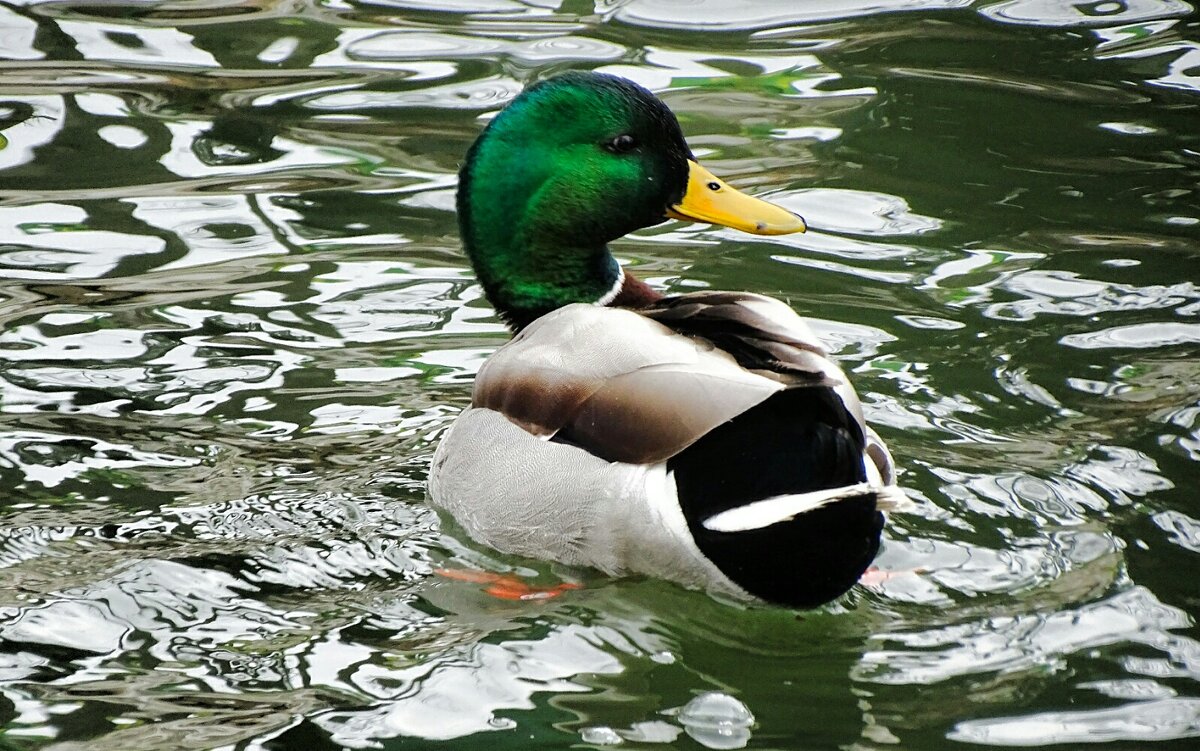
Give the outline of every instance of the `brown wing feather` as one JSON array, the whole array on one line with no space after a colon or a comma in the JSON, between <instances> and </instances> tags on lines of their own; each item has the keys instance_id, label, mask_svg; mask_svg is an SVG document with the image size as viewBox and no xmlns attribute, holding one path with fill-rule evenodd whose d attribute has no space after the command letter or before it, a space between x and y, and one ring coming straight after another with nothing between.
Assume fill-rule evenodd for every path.
<instances>
[{"instance_id":1,"label":"brown wing feather","mask_svg":"<svg viewBox=\"0 0 1200 751\"><path fill-rule=\"evenodd\" d=\"M585 305L566 306L535 321L485 363L476 379L473 404L500 412L531 434L575 444L609 461L648 463L669 459L713 429L786 388L831 387L861 426L861 409L856 396L807 324L782 302L750 293L701 292L664 298L636 311Z\"/></svg>"},{"instance_id":2,"label":"brown wing feather","mask_svg":"<svg viewBox=\"0 0 1200 751\"><path fill-rule=\"evenodd\" d=\"M586 305L570 305L542 317L489 359L476 378L473 405L495 410L534 435L571 442L610 461L653 462L667 459L711 430L786 387L777 380L744 370L734 359L703 339L682 335L661 324L631 311Z\"/></svg>"},{"instance_id":3,"label":"brown wing feather","mask_svg":"<svg viewBox=\"0 0 1200 751\"><path fill-rule=\"evenodd\" d=\"M592 453L608 460L636 463L652 463L666 460L686 448L715 427L756 405L778 389L772 384L741 384L725 376L711 373L682 371L668 364L647 367L611 378L580 405L579 409L557 434L556 438L585 448Z\"/></svg>"}]
</instances>

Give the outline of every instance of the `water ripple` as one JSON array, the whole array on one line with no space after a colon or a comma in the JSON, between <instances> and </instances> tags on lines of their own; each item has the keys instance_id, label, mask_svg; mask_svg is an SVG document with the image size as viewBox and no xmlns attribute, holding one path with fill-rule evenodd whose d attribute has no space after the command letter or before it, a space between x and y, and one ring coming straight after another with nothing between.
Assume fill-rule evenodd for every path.
<instances>
[{"instance_id":1,"label":"water ripple","mask_svg":"<svg viewBox=\"0 0 1200 751\"><path fill-rule=\"evenodd\" d=\"M1200 288L1191 282L1143 287L1085 279L1074 273L1049 270L1033 270L1012 275L999 286L1005 291L1025 298L1017 301L991 304L985 310L985 315L1004 320L1030 321L1043 314L1089 316L1118 311L1147 310L1159 308L1169 308L1200 300Z\"/></svg>"},{"instance_id":2,"label":"water ripple","mask_svg":"<svg viewBox=\"0 0 1200 751\"><path fill-rule=\"evenodd\" d=\"M881 642L895 644L898 649L879 649L865 654L856 677L866 682L892 684L927 684L941 682L952 676L995 671L1010 671L1060 667L1067 656L1087 648L1125 644L1159 648L1162 638L1174 638L1168 630L1188 627L1191 621L1183 611L1160 603L1146 589L1134 588L1092 604L1046 615L1004 616L986 618L979 621L920 632L889 634L880 638Z\"/></svg>"},{"instance_id":3,"label":"water ripple","mask_svg":"<svg viewBox=\"0 0 1200 751\"><path fill-rule=\"evenodd\" d=\"M1009 23L1061 27L1111 26L1119 24L1139 23L1186 15L1193 11L1193 6L1181 0L1115 0L1110 2L1064 3L1057 0L1010 0L984 6L979 12L995 20Z\"/></svg>"},{"instance_id":4,"label":"water ripple","mask_svg":"<svg viewBox=\"0 0 1200 751\"><path fill-rule=\"evenodd\" d=\"M759 29L788 24L801 24L852 18L860 16L899 11L952 9L969 7L972 0L922 0L916 3L905 0L817 0L800 5L786 0L765 0L751 4L731 4L715 0L687 0L683 3L670 0L635 0L620 6L615 18L628 23L663 28L718 30L740 30Z\"/></svg>"},{"instance_id":5,"label":"water ripple","mask_svg":"<svg viewBox=\"0 0 1200 751\"><path fill-rule=\"evenodd\" d=\"M495 108L509 101L517 95L524 86L518 81L504 77L493 77L488 79L459 84L428 87L413 92L383 92L366 90L332 93L309 98L304 105L317 110L340 111L360 111L381 108L428 107L455 109L484 110Z\"/></svg>"},{"instance_id":6,"label":"water ripple","mask_svg":"<svg viewBox=\"0 0 1200 751\"><path fill-rule=\"evenodd\" d=\"M1188 3L1171 0L1077 3L1019 0L610 1L506 0L150 3L66 1L0 4L0 633L0 680L6 739L35 748L353 748L430 740L553 748L594 743L812 746L826 748L1192 739L1200 660L1189 571L1200 544L1191 491L1200 451L1195 262L1197 46ZM458 166L481 125L528 83L571 68L621 73L658 91L677 114L695 155L744 189L807 215L813 232L771 239L671 221L617 245L625 270L667 292L705 287L775 293L809 316L854 377L868 415L894 449L914 511L892 515L876 568L846 599L806 614L727 603L653 579L620 579L480 550L423 503L431 449L469 397L479 364L507 338L462 257L453 211ZM580 584L558 598L508 602L488 594L490 576L546 588Z\"/></svg>"},{"instance_id":7,"label":"water ripple","mask_svg":"<svg viewBox=\"0 0 1200 751\"><path fill-rule=\"evenodd\" d=\"M1125 741L1140 743L1200 737L1200 699L1164 698L1135 702L1105 709L1046 712L1019 716L968 721L956 725L947 737L962 742L1000 746L1040 746L1070 743L1098 743Z\"/></svg>"},{"instance_id":8,"label":"water ripple","mask_svg":"<svg viewBox=\"0 0 1200 751\"><path fill-rule=\"evenodd\" d=\"M580 60L605 61L619 58L626 54L626 48L610 42L579 36L558 36L514 42L456 35L403 31L379 33L356 40L345 47L345 56L351 60L377 62L386 62L416 59L420 60L492 57L510 57L527 62L539 62L559 60Z\"/></svg>"},{"instance_id":9,"label":"water ripple","mask_svg":"<svg viewBox=\"0 0 1200 751\"><path fill-rule=\"evenodd\" d=\"M1156 322L1113 327L1091 332L1067 335L1060 340L1064 345L1082 349L1103 349L1107 348L1128 349L1139 349L1167 347L1189 344L1200 344L1200 324L1176 322Z\"/></svg>"}]
</instances>

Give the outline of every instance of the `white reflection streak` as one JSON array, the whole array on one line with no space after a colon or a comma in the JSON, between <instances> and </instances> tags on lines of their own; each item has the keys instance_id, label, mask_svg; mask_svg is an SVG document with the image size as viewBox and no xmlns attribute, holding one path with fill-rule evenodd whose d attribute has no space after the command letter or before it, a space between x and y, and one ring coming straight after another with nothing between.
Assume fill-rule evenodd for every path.
<instances>
[{"instance_id":1,"label":"white reflection streak","mask_svg":"<svg viewBox=\"0 0 1200 751\"><path fill-rule=\"evenodd\" d=\"M1068 743L1102 743L1116 741L1148 742L1200 737L1200 699L1172 697L1131 703L1111 708L1092 710L1048 712L1019 716L967 721L957 724L946 738L969 743L1008 746L1040 746Z\"/></svg>"},{"instance_id":2,"label":"white reflection streak","mask_svg":"<svg viewBox=\"0 0 1200 751\"><path fill-rule=\"evenodd\" d=\"M645 50L645 63L641 65L616 64L599 68L599 72L625 77L653 90L688 88L675 86L677 79L698 79L713 80L735 78L734 74L710 64L723 59L735 60L740 64L750 64L760 69L757 75L770 76L792 73L790 84L792 91L784 95L792 98L871 97L878 93L874 87L863 87L852 89L830 89L820 88L827 82L841 79L841 75L826 69L820 59L814 55L790 53L766 56L740 55L729 57L719 53L678 50L647 46Z\"/></svg>"},{"instance_id":3,"label":"white reflection streak","mask_svg":"<svg viewBox=\"0 0 1200 751\"><path fill-rule=\"evenodd\" d=\"M1064 336L1058 341L1067 346L1080 349L1141 349L1165 347L1200 343L1200 324L1176 322L1157 322L1113 327L1093 332L1088 332Z\"/></svg>"},{"instance_id":4,"label":"white reflection streak","mask_svg":"<svg viewBox=\"0 0 1200 751\"><path fill-rule=\"evenodd\" d=\"M523 89L523 85L515 79L505 76L493 76L465 82L426 87L405 92L385 92L365 90L354 90L331 93L306 100L305 106L315 110L360 112L367 109L417 107L429 107L464 110L492 110L512 100ZM415 67L418 63L405 64ZM397 67L394 62L389 68Z\"/></svg>"},{"instance_id":5,"label":"white reflection streak","mask_svg":"<svg viewBox=\"0 0 1200 751\"><path fill-rule=\"evenodd\" d=\"M582 36L560 35L513 41L413 30L397 30L364 35L358 31L342 34L338 41L338 48L317 58L323 63L346 65L368 65L390 67L397 61L419 60L424 61L451 59L475 59L488 56L506 56L529 62L542 62L554 60L589 60L600 61L621 58L626 52L626 48L614 43ZM454 72L453 66L448 66L448 75Z\"/></svg>"},{"instance_id":6,"label":"white reflection streak","mask_svg":"<svg viewBox=\"0 0 1200 751\"><path fill-rule=\"evenodd\" d=\"M1151 21L1168 17L1185 15L1193 10L1192 6L1181 0L1121 0L1117 2L1069 2L1062 0L1009 0L980 8L979 12L997 21L1016 24L1052 27L1072 27L1107 26Z\"/></svg>"},{"instance_id":7,"label":"white reflection streak","mask_svg":"<svg viewBox=\"0 0 1200 751\"><path fill-rule=\"evenodd\" d=\"M933 685L958 677L1029 669L1042 666L1061 667L1067 657L1095 647L1134 643L1160 649L1167 643L1195 641L1169 633L1168 630L1190 627L1192 620L1184 611L1161 602L1145 587L1136 586L1102 601L1052 613L991 617L978 621L917 632L877 634L873 640L899 644L907 649L883 649L867 651L851 673L856 680L889 685Z\"/></svg>"},{"instance_id":8,"label":"white reflection streak","mask_svg":"<svg viewBox=\"0 0 1200 751\"><path fill-rule=\"evenodd\" d=\"M1156 35L1165 33L1178 23L1174 20L1149 23L1138 23L1097 30L1093 32L1102 40L1095 55L1096 59L1138 59L1158 56L1175 52L1181 53L1168 64L1166 74L1157 78L1148 78L1143 81L1147 84L1194 91L1200 91L1200 76L1196 72L1200 65L1200 43L1167 37L1159 44ZM1190 12L1192 7L1184 3L1177 3L1187 9L1181 12Z\"/></svg>"},{"instance_id":9,"label":"white reflection streak","mask_svg":"<svg viewBox=\"0 0 1200 751\"><path fill-rule=\"evenodd\" d=\"M904 198L886 193L849 189L827 188L814 188L770 196L772 201L806 217L820 217L816 225L823 230L875 236L921 235L940 230L943 224L940 219L915 213Z\"/></svg>"},{"instance_id":10,"label":"white reflection streak","mask_svg":"<svg viewBox=\"0 0 1200 751\"><path fill-rule=\"evenodd\" d=\"M183 257L159 266L157 271L190 267L256 256L287 253L288 249L276 242L271 228L259 216L251 204L253 197L245 195L212 195L208 196L174 196L125 199L136 206L132 216L150 226L168 230L187 246L188 253ZM244 235L233 240L212 230L219 226L227 233L232 227L244 231Z\"/></svg>"},{"instance_id":11,"label":"white reflection streak","mask_svg":"<svg viewBox=\"0 0 1200 751\"><path fill-rule=\"evenodd\" d=\"M49 488L76 477L88 470L155 467L176 468L194 466L200 463L201 459L139 450L130 444L114 444L95 438L78 439L73 437L30 431L12 431L0 434L0 464L21 468L25 478ZM57 461L56 444L71 442L73 451L82 451L73 445L81 441L88 443L89 456L68 461ZM46 456L47 463L32 463L29 458L36 455Z\"/></svg>"},{"instance_id":12,"label":"white reflection streak","mask_svg":"<svg viewBox=\"0 0 1200 751\"><path fill-rule=\"evenodd\" d=\"M66 105L63 96L27 95L23 94L13 99L33 108L33 114L22 122L5 128L2 134L4 140L0 142L0 171L32 161L37 148L53 141L65 124ZM0 101L0 110L7 107ZM0 37L0 44L4 39Z\"/></svg>"},{"instance_id":13,"label":"white reflection streak","mask_svg":"<svg viewBox=\"0 0 1200 751\"><path fill-rule=\"evenodd\" d=\"M60 280L97 278L111 271L122 260L130 256L162 252L166 245L162 238L118 232L85 229L89 214L81 207L56 203L39 203L21 207L0 207L0 244L10 244L17 249L0 252L4 278L12 279Z\"/></svg>"},{"instance_id":14,"label":"white reflection streak","mask_svg":"<svg viewBox=\"0 0 1200 751\"><path fill-rule=\"evenodd\" d=\"M192 36L178 29L167 27L150 28L138 25L106 23L92 19L85 21L58 20L58 25L62 32L74 38L80 54L88 61L105 61L132 64L144 63L158 66L169 65L174 68L195 67L217 68L219 64L212 54L196 47ZM137 40L137 44L119 43L113 39L132 38Z\"/></svg>"},{"instance_id":15,"label":"white reflection streak","mask_svg":"<svg viewBox=\"0 0 1200 751\"><path fill-rule=\"evenodd\" d=\"M984 310L984 315L996 319L1030 321L1043 314L1067 315L1080 317L1127 310L1143 310L1175 307L1200 298L1200 290L1193 282L1180 282L1175 284L1138 286L1083 278L1074 272L1055 270L1028 270L1005 279L1002 289L1022 298L1017 300L992 304Z\"/></svg>"},{"instance_id":16,"label":"white reflection streak","mask_svg":"<svg viewBox=\"0 0 1200 751\"><path fill-rule=\"evenodd\" d=\"M164 560L139 560L110 574L109 578L66 590L44 606L23 611L0 627L0 637L11 641L61 646L97 654L111 653L123 647L124 635L136 631L148 636L150 652L159 659L173 662L181 657L174 651L182 644L222 644L301 628L297 622L259 601L243 595L254 587L225 573ZM70 680L77 683L102 676L75 673Z\"/></svg>"},{"instance_id":17,"label":"white reflection streak","mask_svg":"<svg viewBox=\"0 0 1200 751\"><path fill-rule=\"evenodd\" d=\"M209 165L198 159L192 146L210 130L211 124L203 121L165 122L172 137L170 148L157 160L170 172L183 178L194 178L237 175L254 175L279 173L291 169L304 169L311 170L318 167L331 167L350 164L368 157L327 146L316 146L276 135L269 146L283 153L278 158L262 163Z\"/></svg>"},{"instance_id":18,"label":"white reflection streak","mask_svg":"<svg viewBox=\"0 0 1200 751\"><path fill-rule=\"evenodd\" d=\"M34 45L38 30L36 22L0 4L0 54L0 58L11 60L39 60L45 58L45 53L36 49Z\"/></svg>"},{"instance_id":19,"label":"white reflection streak","mask_svg":"<svg viewBox=\"0 0 1200 751\"><path fill-rule=\"evenodd\" d=\"M276 347L271 355L256 354L254 362L226 368L216 368L204 357L198 355L207 344L203 337L191 336L184 338L183 344L172 348L159 357L144 364L164 374L175 374L170 383L172 391L161 393L156 397L156 402L170 405L160 409L146 410L156 415L201 415L231 402L235 394L248 390L267 392L284 387L284 373L300 368L309 358L305 355ZM173 404L169 402L182 397L183 401ZM205 389L197 394L198 387Z\"/></svg>"},{"instance_id":20,"label":"white reflection streak","mask_svg":"<svg viewBox=\"0 0 1200 751\"><path fill-rule=\"evenodd\" d=\"M946 300L945 305L956 307L968 307L990 299L995 289L1020 272L1020 268L1003 269L1002 266L1014 261L1018 262L1031 261L1042 258L1042 253L1024 253L987 249L964 249L965 256L941 264L916 288L921 290L938 289L968 290L971 294ZM960 287L946 282L957 277L974 277L986 268L994 275L987 281Z\"/></svg>"},{"instance_id":21,"label":"white reflection streak","mask_svg":"<svg viewBox=\"0 0 1200 751\"><path fill-rule=\"evenodd\" d=\"M621 3L616 17L631 24L662 28L747 30L763 28L781 24L797 24L849 19L854 17L900 11L923 11L960 8L970 6L974 0L885 0L806 0L802 3L795 0L759 0L755 2L736 3L725 0L690 0L683 9L679 0L632 0Z\"/></svg>"},{"instance_id":22,"label":"white reflection streak","mask_svg":"<svg viewBox=\"0 0 1200 751\"><path fill-rule=\"evenodd\" d=\"M628 642L619 632L607 626L587 627L571 624L554 629L548 636L535 640L511 640L498 644L478 643L464 650L449 651L434 661L398 669L361 662L349 680L357 690L391 699L373 708L359 712L331 712L314 718L317 723L331 733L335 742L357 748L376 747L379 739L404 736L435 740L450 740L489 730L510 729L514 723L497 717L495 713L508 709L534 709L533 696L538 693L574 693L591 691L589 687L571 679L580 674L617 674L624 671L621 662L603 647ZM323 673L340 675L346 668L339 670L329 665Z\"/></svg>"}]
</instances>

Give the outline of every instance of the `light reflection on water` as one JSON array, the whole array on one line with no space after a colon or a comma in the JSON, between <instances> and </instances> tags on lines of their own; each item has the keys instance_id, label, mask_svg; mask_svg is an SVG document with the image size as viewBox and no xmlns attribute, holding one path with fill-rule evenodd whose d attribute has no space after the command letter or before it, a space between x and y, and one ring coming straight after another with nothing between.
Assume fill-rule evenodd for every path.
<instances>
[{"instance_id":1,"label":"light reflection on water","mask_svg":"<svg viewBox=\"0 0 1200 751\"><path fill-rule=\"evenodd\" d=\"M1177 0L938 2L535 1L228 3L15 2L0 6L0 480L6 504L0 539L0 719L12 744L63 749L382 748L415 738L559 748L572 744L856 747L1188 742L1200 735L1200 659L1194 579L1200 527L1190 496L1200 455L1196 184L1200 181L1198 33L1193 5ZM694 150L718 172L809 217L812 233L760 239L700 226L655 227L615 246L627 269L661 288L724 287L776 293L808 316L855 377L868 415L893 446L918 511L893 519L878 573L840 603L807 615L738 606L652 580L621 580L477 550L424 505L424 476L434 442L468 398L473 372L505 338L459 253L452 194L462 154L486 119L530 81L572 67L617 72L658 90L679 115ZM582 583L558 599L506 603L439 570L477 568L542 584Z\"/></svg>"}]
</instances>

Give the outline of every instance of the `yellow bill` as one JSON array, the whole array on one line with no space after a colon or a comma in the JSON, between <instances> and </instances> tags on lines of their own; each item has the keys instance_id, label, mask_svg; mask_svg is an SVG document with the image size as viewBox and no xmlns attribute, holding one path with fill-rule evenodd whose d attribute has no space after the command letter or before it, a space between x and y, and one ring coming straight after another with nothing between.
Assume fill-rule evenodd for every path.
<instances>
[{"instance_id":1,"label":"yellow bill","mask_svg":"<svg viewBox=\"0 0 1200 751\"><path fill-rule=\"evenodd\" d=\"M696 162L689 160L689 177L687 189L681 202L667 210L666 215L671 218L689 221L716 224L759 235L780 235L806 231L806 225L803 218L783 208L737 191Z\"/></svg>"}]
</instances>

